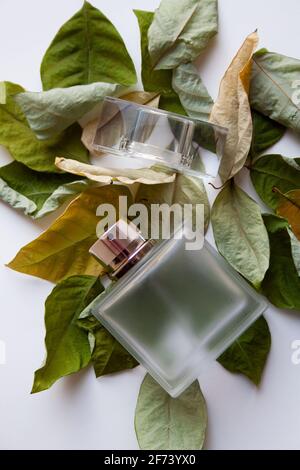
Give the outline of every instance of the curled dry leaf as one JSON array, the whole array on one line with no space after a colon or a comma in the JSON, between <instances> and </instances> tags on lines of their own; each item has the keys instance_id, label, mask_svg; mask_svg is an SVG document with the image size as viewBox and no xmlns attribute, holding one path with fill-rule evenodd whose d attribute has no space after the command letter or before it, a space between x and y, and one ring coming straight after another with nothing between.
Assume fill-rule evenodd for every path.
<instances>
[{"instance_id":1,"label":"curled dry leaf","mask_svg":"<svg viewBox=\"0 0 300 470\"><path fill-rule=\"evenodd\" d=\"M159 106L160 94L155 92L134 91L121 96L121 98L125 100L134 102L139 104L151 106L156 108ZM103 156L103 152L98 150L93 147L93 143L96 132L98 125L98 118L87 123L84 127L82 135L82 142L92 155L97 156Z\"/></svg>"},{"instance_id":2,"label":"curled dry leaf","mask_svg":"<svg viewBox=\"0 0 300 470\"><path fill-rule=\"evenodd\" d=\"M109 184L116 181L126 184L140 183L153 185L152 184L172 183L175 179L175 173L170 175L163 172L159 172L155 171L150 168L136 169L124 169L104 168L94 165L80 164L75 160L60 158L56 158L55 164L60 169L66 172L82 176L94 181L105 184Z\"/></svg>"},{"instance_id":3,"label":"curled dry leaf","mask_svg":"<svg viewBox=\"0 0 300 470\"><path fill-rule=\"evenodd\" d=\"M252 136L252 124L251 111L248 97L250 82L252 56L258 44L258 34L255 32L248 36L227 70L222 80L218 98L213 107L210 119L213 123L220 125L229 129L223 156L220 167L219 172L223 184L241 170L247 158L251 146Z\"/></svg>"}]
</instances>

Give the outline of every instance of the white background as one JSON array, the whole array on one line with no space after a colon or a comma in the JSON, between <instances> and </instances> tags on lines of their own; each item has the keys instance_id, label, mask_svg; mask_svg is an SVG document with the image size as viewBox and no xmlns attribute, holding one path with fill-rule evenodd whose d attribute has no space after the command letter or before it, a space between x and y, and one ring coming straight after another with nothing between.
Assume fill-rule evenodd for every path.
<instances>
[{"instance_id":1,"label":"white background","mask_svg":"<svg viewBox=\"0 0 300 470\"><path fill-rule=\"evenodd\" d=\"M96 380L91 369L59 381L50 391L30 396L34 369L38 369L44 357L44 336L43 303L52 288L50 283L11 271L4 266L22 246L37 236L49 225L51 217L35 223L0 201L0 292L1 296L0 339L6 343L7 365L0 365L0 449L138 449L134 429L134 410L140 383L145 371L140 367L134 370ZM300 449L300 367L291 363L291 342L300 338L300 314L269 308L266 316L272 333L273 345L261 386L258 390L242 376L232 375L216 363L201 379L201 385L208 404L209 422L206 449ZM253 0L249 1L219 0L220 22L219 34L199 62L200 73L213 97L216 98L220 80L231 59L247 34L258 28L261 39L260 45L274 51L300 58L299 36L300 0ZM39 66L44 53L59 27L82 6L81 0L0 0L0 80L14 81L33 91L40 90ZM93 4L102 10L114 22L124 39L139 71L140 67L139 32L133 8L151 10L158 6L159 0L93 0ZM299 155L299 139L288 134L277 146L275 150L287 156ZM240 183L256 198L246 171L239 178ZM10 161L4 149L1 153L1 164Z\"/></svg>"}]
</instances>

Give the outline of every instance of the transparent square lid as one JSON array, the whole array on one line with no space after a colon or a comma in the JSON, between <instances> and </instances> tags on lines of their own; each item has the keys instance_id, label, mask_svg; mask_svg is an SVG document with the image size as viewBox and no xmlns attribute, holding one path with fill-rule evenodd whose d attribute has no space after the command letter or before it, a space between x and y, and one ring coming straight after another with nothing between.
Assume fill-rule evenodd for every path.
<instances>
[{"instance_id":1,"label":"transparent square lid","mask_svg":"<svg viewBox=\"0 0 300 470\"><path fill-rule=\"evenodd\" d=\"M125 164L126 158L137 158L146 165L153 164L162 164L174 170L191 176L202 177L213 177L217 176L227 134L227 129L207 122L127 101L107 96L102 103L98 125L93 143L94 149L123 158Z\"/></svg>"}]
</instances>

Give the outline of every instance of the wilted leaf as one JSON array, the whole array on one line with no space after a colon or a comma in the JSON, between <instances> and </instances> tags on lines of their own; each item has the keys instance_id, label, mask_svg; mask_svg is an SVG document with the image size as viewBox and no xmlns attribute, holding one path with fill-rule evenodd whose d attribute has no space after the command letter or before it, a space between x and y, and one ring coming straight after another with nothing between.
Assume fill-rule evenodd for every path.
<instances>
[{"instance_id":1,"label":"wilted leaf","mask_svg":"<svg viewBox=\"0 0 300 470\"><path fill-rule=\"evenodd\" d=\"M172 70L167 70L155 71L152 66L148 48L148 31L149 27L152 22L154 14L152 12L137 10L133 10L138 20L140 30L141 38L142 68L142 81L145 90L149 92L155 92L161 95L159 107L162 109L181 114L186 114L182 106L178 96L172 87Z\"/></svg>"},{"instance_id":2,"label":"wilted leaf","mask_svg":"<svg viewBox=\"0 0 300 470\"><path fill-rule=\"evenodd\" d=\"M75 124L68 129L62 134L53 139L41 142L36 137L34 133L29 127L25 116L20 108L14 99L15 95L25 90L20 86L6 81L6 104L0 105L0 144L5 146L14 158L28 167L37 171L52 172L57 170L54 164L55 156L59 154L84 162L88 162L88 155L86 150L80 141L81 133L81 129L79 125Z\"/></svg>"},{"instance_id":3,"label":"wilted leaf","mask_svg":"<svg viewBox=\"0 0 300 470\"><path fill-rule=\"evenodd\" d=\"M148 33L149 43L149 51L151 58L153 69L173 69L183 63L193 62L208 45L210 39L218 32L218 9L217 0L162 0L159 7L156 11Z\"/></svg>"},{"instance_id":4,"label":"wilted leaf","mask_svg":"<svg viewBox=\"0 0 300 470\"><path fill-rule=\"evenodd\" d=\"M31 170L19 162L13 162L0 168L0 198L14 208L22 210L25 214L35 218L42 217L58 208L64 201L68 199L87 188L89 182L67 174L49 174L37 172Z\"/></svg>"},{"instance_id":5,"label":"wilted leaf","mask_svg":"<svg viewBox=\"0 0 300 470\"><path fill-rule=\"evenodd\" d=\"M213 106L213 101L199 75L197 70L193 64L182 64L173 71L173 78L172 85L179 97L182 105L189 116L203 120L208 120Z\"/></svg>"},{"instance_id":6,"label":"wilted leaf","mask_svg":"<svg viewBox=\"0 0 300 470\"><path fill-rule=\"evenodd\" d=\"M61 27L46 52L41 65L41 76L44 90L61 87L70 87L76 85L84 85L96 82L118 83L124 85L133 85L136 81L135 68L121 37L116 29L106 16L89 3L85 1L81 9Z\"/></svg>"},{"instance_id":7,"label":"wilted leaf","mask_svg":"<svg viewBox=\"0 0 300 470\"><path fill-rule=\"evenodd\" d=\"M218 195L212 208L211 217L215 240L219 251L232 266L256 287L259 287L264 277L269 265L269 253L270 255L268 236L266 231L258 204L252 199L240 188L232 182L227 184Z\"/></svg>"},{"instance_id":8,"label":"wilted leaf","mask_svg":"<svg viewBox=\"0 0 300 470\"><path fill-rule=\"evenodd\" d=\"M140 448L143 450L197 450L202 449L204 443L207 423L207 413L205 401L200 389L198 381L194 382L184 393L177 398L170 397L151 376L147 374L141 386L135 412L135 429Z\"/></svg>"},{"instance_id":9,"label":"wilted leaf","mask_svg":"<svg viewBox=\"0 0 300 470\"><path fill-rule=\"evenodd\" d=\"M99 103L105 96L117 94L121 90L118 85L106 83L91 83L93 84L75 86L67 88L57 88L43 92L27 92L16 95L15 99L22 109L25 114L31 128L35 133L38 139L42 140L51 138L77 121Z\"/></svg>"},{"instance_id":10,"label":"wilted leaf","mask_svg":"<svg viewBox=\"0 0 300 470\"><path fill-rule=\"evenodd\" d=\"M293 165L293 160L291 159L284 158L280 155L264 155L254 162L251 168L251 179L257 193L264 202L274 210L277 208L280 196L278 192L274 192L273 188L278 188L283 193L289 192L290 190L299 189L300 187L300 166L298 171L297 167Z\"/></svg>"},{"instance_id":11,"label":"wilted leaf","mask_svg":"<svg viewBox=\"0 0 300 470\"><path fill-rule=\"evenodd\" d=\"M170 183L174 181L176 176L174 173L170 175L163 172L154 171L150 168L136 169L124 169L104 168L94 165L82 164L74 160L61 158L56 158L56 166L60 169L73 174L83 176L89 179L100 183L109 184L114 181L118 181L124 184L140 183L154 185L152 184Z\"/></svg>"},{"instance_id":12,"label":"wilted leaf","mask_svg":"<svg viewBox=\"0 0 300 470\"><path fill-rule=\"evenodd\" d=\"M288 230L288 224L286 220L274 215L264 215L264 221L269 235L271 252L270 261L270 265L262 285L263 292L274 305L280 308L295 309L300 311L300 279L293 260L291 246L291 239Z\"/></svg>"},{"instance_id":13,"label":"wilted leaf","mask_svg":"<svg viewBox=\"0 0 300 470\"><path fill-rule=\"evenodd\" d=\"M89 332L92 354L92 363L97 377L137 367L138 363L120 344L101 324L91 313L92 306L96 305L102 295L101 293L81 314L77 323L82 328Z\"/></svg>"},{"instance_id":14,"label":"wilted leaf","mask_svg":"<svg viewBox=\"0 0 300 470\"><path fill-rule=\"evenodd\" d=\"M271 346L271 334L267 323L263 316L262 316L244 333L220 356L218 360L222 365L226 369L233 373L241 373L247 377L256 385L260 384L262 375Z\"/></svg>"},{"instance_id":15,"label":"wilted leaf","mask_svg":"<svg viewBox=\"0 0 300 470\"><path fill-rule=\"evenodd\" d=\"M300 240L300 189L296 190L293 190L285 194L280 193L280 200L277 209L277 214L286 219L287 219L296 237Z\"/></svg>"},{"instance_id":16,"label":"wilted leaf","mask_svg":"<svg viewBox=\"0 0 300 470\"><path fill-rule=\"evenodd\" d=\"M185 204L204 204L204 222L205 226L204 229L207 230L209 224L210 214L210 207L205 187L202 180L198 178L189 177L179 173L177 173L175 182L170 184L162 184L150 186L140 185L137 192L135 202L144 204L149 207L152 204L167 204L170 206L176 203L182 206ZM157 171L161 170L161 167L151 167Z\"/></svg>"},{"instance_id":17,"label":"wilted leaf","mask_svg":"<svg viewBox=\"0 0 300 470\"><path fill-rule=\"evenodd\" d=\"M251 69L251 60L258 43L258 36L256 32L248 36L227 70L222 80L218 98L213 107L210 119L213 123L217 124L229 129L226 141L223 158L220 165L219 172L223 184L241 170L248 156L252 139L252 124L251 111L248 97Z\"/></svg>"},{"instance_id":18,"label":"wilted leaf","mask_svg":"<svg viewBox=\"0 0 300 470\"><path fill-rule=\"evenodd\" d=\"M285 126L293 129L298 132L300 131L300 106L299 91L294 85L298 83L300 72L300 60L295 59L262 49L255 54L253 58L250 98L251 106L258 111L266 115Z\"/></svg>"},{"instance_id":19,"label":"wilted leaf","mask_svg":"<svg viewBox=\"0 0 300 470\"><path fill-rule=\"evenodd\" d=\"M252 158L254 158L262 153L270 147L276 144L283 136L286 130L284 126L256 111L252 110L253 134L250 154Z\"/></svg>"},{"instance_id":20,"label":"wilted leaf","mask_svg":"<svg viewBox=\"0 0 300 470\"><path fill-rule=\"evenodd\" d=\"M95 276L73 276L63 281L55 287L47 299L45 305L45 317L46 335L45 342L47 350L47 356L45 364L35 372L35 376L32 393L36 393L48 389L60 378L78 371L88 365L91 359L91 355L87 333L80 329L76 323L78 317L80 313L91 300L94 297L102 290L101 285Z\"/></svg>"},{"instance_id":21,"label":"wilted leaf","mask_svg":"<svg viewBox=\"0 0 300 470\"><path fill-rule=\"evenodd\" d=\"M159 105L160 95L157 93L151 92L146 92L136 91L121 96L122 99L144 105L152 106L157 108ZM93 144L98 125L99 125L99 119L95 119L88 122L84 127L82 135L82 142L92 155L97 156L103 156L103 152L100 151L94 148Z\"/></svg>"},{"instance_id":22,"label":"wilted leaf","mask_svg":"<svg viewBox=\"0 0 300 470\"><path fill-rule=\"evenodd\" d=\"M99 275L103 270L99 263L89 254L88 250L97 239L96 232L96 226L100 219L96 215L96 208L103 203L111 203L118 211L119 195L125 195L129 197L128 204L130 204L130 195L126 187L116 185L91 188L82 193L69 205L64 213L43 233L36 239L21 249L14 259L8 264L10 268L23 273L39 277L53 282L57 282L74 275Z\"/></svg>"}]
</instances>

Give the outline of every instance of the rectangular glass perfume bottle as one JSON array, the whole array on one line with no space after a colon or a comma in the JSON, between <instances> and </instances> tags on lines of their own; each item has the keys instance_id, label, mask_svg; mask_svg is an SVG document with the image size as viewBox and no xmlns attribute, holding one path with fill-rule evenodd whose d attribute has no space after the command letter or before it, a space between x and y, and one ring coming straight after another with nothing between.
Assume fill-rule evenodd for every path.
<instances>
[{"instance_id":1,"label":"rectangular glass perfume bottle","mask_svg":"<svg viewBox=\"0 0 300 470\"><path fill-rule=\"evenodd\" d=\"M107 289L94 304L93 313L110 332L149 372L171 396L176 397L181 393L195 380L211 361L216 359L263 313L267 304L227 262L206 242L201 250L186 251L186 240L183 234L160 242L146 241L134 224L120 220L103 234L89 251L110 270L111 283Z\"/></svg>"}]
</instances>

